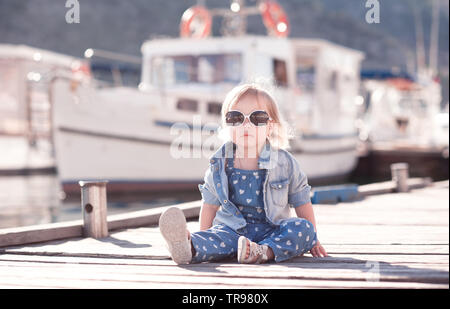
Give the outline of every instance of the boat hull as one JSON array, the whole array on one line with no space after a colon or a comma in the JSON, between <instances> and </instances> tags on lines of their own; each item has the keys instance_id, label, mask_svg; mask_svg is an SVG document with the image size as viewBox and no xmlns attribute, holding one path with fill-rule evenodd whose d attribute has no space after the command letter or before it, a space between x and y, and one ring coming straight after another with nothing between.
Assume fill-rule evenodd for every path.
<instances>
[{"instance_id":1,"label":"boat hull","mask_svg":"<svg viewBox=\"0 0 450 309\"><path fill-rule=\"evenodd\" d=\"M0 176L17 175L27 175L48 174L52 174L56 173L56 163L52 154L52 147L51 142L47 139L35 139L32 145L25 136L19 135L0 135L0 147L1 151L0 160Z\"/></svg>"},{"instance_id":2,"label":"boat hull","mask_svg":"<svg viewBox=\"0 0 450 309\"><path fill-rule=\"evenodd\" d=\"M56 148L58 159L58 173L66 194L71 194L80 191L78 180L108 180L108 193L152 192L180 190L197 190L197 185L203 182L204 173L208 167L208 158L214 152L209 149L205 151L201 147L189 146L185 151L186 157L177 157L178 152L174 151L173 140L166 140L151 138L136 138L60 127L55 136ZM348 176L355 167L357 162L356 147L356 136L326 137L317 136L300 141L297 147L288 150L293 154L308 177L310 184L319 183L327 183L347 180ZM168 131L166 137L171 137Z\"/></svg>"}]
</instances>

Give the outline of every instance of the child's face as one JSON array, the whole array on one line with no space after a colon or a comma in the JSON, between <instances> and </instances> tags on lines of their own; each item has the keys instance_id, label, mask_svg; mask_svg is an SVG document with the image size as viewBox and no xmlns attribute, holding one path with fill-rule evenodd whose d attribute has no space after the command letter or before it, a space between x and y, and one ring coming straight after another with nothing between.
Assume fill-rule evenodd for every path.
<instances>
[{"instance_id":1,"label":"child's face","mask_svg":"<svg viewBox=\"0 0 450 309\"><path fill-rule=\"evenodd\" d=\"M235 127L233 126L228 127L230 131L230 136L235 144L242 148L255 148L257 149L265 143L267 136L271 133L272 125L270 119L268 124L264 126L256 126L251 123L247 117L243 124ZM259 104L255 97L251 95L248 95L241 98L231 106L230 110L236 110L241 112L245 115L248 115L257 110L261 110L265 111L270 115L266 107L266 104L264 100L259 100Z\"/></svg>"}]
</instances>

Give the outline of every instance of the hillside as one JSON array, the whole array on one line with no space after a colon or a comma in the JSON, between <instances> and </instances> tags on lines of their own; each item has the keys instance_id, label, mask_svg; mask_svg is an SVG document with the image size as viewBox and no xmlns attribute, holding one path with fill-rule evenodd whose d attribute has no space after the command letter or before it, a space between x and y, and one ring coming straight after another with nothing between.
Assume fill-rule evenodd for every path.
<instances>
[{"instance_id":1,"label":"hillside","mask_svg":"<svg viewBox=\"0 0 450 309\"><path fill-rule=\"evenodd\" d=\"M0 0L0 43L25 44L81 57L85 49L91 47L131 54L139 55L141 43L153 35L178 36L180 17L185 9L197 2L193 0L173 1L161 0L98 0L92 1L80 0L80 24L67 24L65 20L65 1L45 0ZM413 69L415 57L415 39L413 5L419 10L423 18L425 46L428 53L431 7L430 0L402 0L380 1L380 24L368 24L365 20L365 0L278 0L288 13L291 24L290 37L319 37L366 52L363 68L389 69L396 67L406 70ZM440 75L446 85L443 98L448 101L449 27L448 0L441 0L439 47L439 57ZM248 19L248 33L265 34L265 29L259 16L253 16ZM229 1L217 0L206 0L208 7L224 7ZM221 20L215 19L213 27L213 35L220 35ZM247 0L248 5L255 1Z\"/></svg>"}]
</instances>

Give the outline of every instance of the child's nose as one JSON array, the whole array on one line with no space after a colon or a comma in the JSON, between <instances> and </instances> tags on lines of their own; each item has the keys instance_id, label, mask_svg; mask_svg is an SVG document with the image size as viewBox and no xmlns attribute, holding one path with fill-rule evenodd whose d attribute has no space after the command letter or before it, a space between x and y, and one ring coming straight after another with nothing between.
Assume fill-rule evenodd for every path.
<instances>
[{"instance_id":1,"label":"child's nose","mask_svg":"<svg viewBox=\"0 0 450 309\"><path fill-rule=\"evenodd\" d=\"M244 123L243 121L243 126L250 126L250 122L248 118L245 118Z\"/></svg>"}]
</instances>

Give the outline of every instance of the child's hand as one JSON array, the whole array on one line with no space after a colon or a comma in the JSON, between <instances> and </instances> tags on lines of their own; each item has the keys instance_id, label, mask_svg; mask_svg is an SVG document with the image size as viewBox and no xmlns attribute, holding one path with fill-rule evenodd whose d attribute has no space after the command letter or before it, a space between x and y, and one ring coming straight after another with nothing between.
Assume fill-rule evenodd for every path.
<instances>
[{"instance_id":1,"label":"child's hand","mask_svg":"<svg viewBox=\"0 0 450 309\"><path fill-rule=\"evenodd\" d=\"M313 257L327 257L328 255L324 248L322 246L318 240L316 244L310 251L310 253L311 253Z\"/></svg>"}]
</instances>

